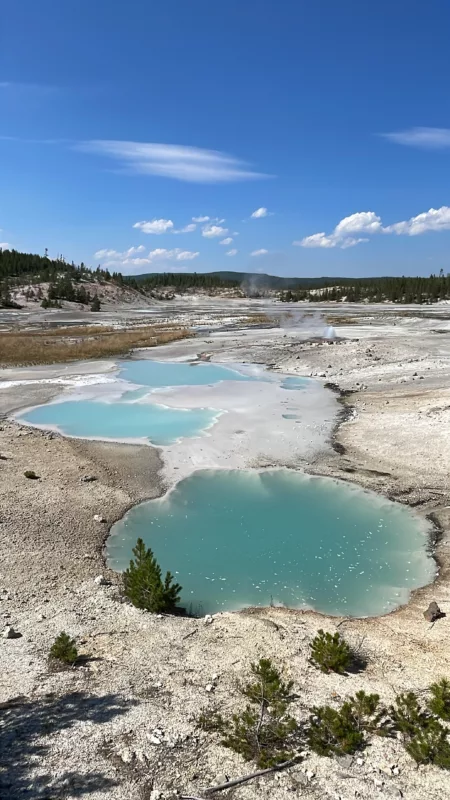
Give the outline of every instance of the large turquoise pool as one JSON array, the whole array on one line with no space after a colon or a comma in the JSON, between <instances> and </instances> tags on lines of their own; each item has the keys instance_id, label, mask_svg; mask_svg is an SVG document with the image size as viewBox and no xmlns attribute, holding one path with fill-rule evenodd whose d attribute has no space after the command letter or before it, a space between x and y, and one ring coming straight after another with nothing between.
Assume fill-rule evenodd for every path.
<instances>
[{"instance_id":1,"label":"large turquoise pool","mask_svg":"<svg viewBox=\"0 0 450 800\"><path fill-rule=\"evenodd\" d=\"M432 580L436 566L427 549L427 530L423 521L404 507L347 484L324 478L312 478L284 469L264 472L215 470L199 472L182 481L162 499L146 502L131 509L122 520L114 525L107 546L109 565L120 571L127 567L135 541L140 537L152 548L164 571L171 570L183 587L182 604L198 613L211 613L256 605L282 604L293 607L311 607L326 614L368 616L386 613L407 600L410 591Z\"/></svg>"}]
</instances>

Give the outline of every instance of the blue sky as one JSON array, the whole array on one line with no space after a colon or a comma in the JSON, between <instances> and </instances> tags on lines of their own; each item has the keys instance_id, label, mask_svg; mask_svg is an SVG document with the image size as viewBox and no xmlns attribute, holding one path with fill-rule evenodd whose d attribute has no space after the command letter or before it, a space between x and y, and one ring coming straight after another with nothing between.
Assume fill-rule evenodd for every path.
<instances>
[{"instance_id":1,"label":"blue sky","mask_svg":"<svg viewBox=\"0 0 450 800\"><path fill-rule=\"evenodd\" d=\"M300 275L428 274L441 268L449 272L450 220L450 5L447 0L380 0L376 5L346 0L234 0L215 5L208 0L38 0L16 0L3 10L0 41L0 241L25 251L63 253L68 260L107 264L128 274L152 271L232 269Z\"/></svg>"}]
</instances>

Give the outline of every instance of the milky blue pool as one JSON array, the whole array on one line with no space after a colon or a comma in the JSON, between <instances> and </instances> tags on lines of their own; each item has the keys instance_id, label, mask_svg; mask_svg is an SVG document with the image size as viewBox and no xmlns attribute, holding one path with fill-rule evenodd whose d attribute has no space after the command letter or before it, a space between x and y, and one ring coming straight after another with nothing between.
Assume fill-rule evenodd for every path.
<instances>
[{"instance_id":1,"label":"milky blue pool","mask_svg":"<svg viewBox=\"0 0 450 800\"><path fill-rule=\"evenodd\" d=\"M169 569L183 587L181 603L199 613L211 613L256 605L282 604L293 607L311 607L326 614L368 616L386 613L407 600L410 591L429 582L434 575L435 565L427 550L427 531L422 520L404 507L347 484L323 478L312 478L287 470L261 472L213 470L198 472L177 484L176 488L162 499L141 504L130 510L123 519L114 525L107 546L110 567L121 570L127 566L135 542L139 536L152 548L164 571Z\"/></svg>"}]
</instances>

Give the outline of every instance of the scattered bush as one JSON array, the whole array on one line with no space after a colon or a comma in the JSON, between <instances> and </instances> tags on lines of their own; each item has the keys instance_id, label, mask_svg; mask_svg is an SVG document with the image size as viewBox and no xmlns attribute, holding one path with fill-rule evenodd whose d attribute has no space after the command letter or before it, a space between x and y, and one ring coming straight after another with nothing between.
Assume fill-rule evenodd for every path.
<instances>
[{"instance_id":1,"label":"scattered bush","mask_svg":"<svg viewBox=\"0 0 450 800\"><path fill-rule=\"evenodd\" d=\"M68 665L73 665L77 659L78 655L75 644L75 640L71 639L67 633L61 632L56 638L50 650L50 659L57 662Z\"/></svg>"},{"instance_id":2,"label":"scattered bush","mask_svg":"<svg viewBox=\"0 0 450 800\"><path fill-rule=\"evenodd\" d=\"M337 631L334 635L324 632L321 628L311 644L311 661L325 673L333 672L344 674L350 666L352 659L352 655L350 647Z\"/></svg>"},{"instance_id":3,"label":"scattered bush","mask_svg":"<svg viewBox=\"0 0 450 800\"><path fill-rule=\"evenodd\" d=\"M130 565L123 575L125 596L138 608L152 612L173 612L179 600L179 595L182 588L179 584L173 582L173 576L168 571L163 582L161 575L161 569L156 560L151 549L145 547L143 540L139 538L136 545L133 549L134 559L130 560Z\"/></svg>"},{"instance_id":4,"label":"scattered bush","mask_svg":"<svg viewBox=\"0 0 450 800\"><path fill-rule=\"evenodd\" d=\"M223 728L224 732L223 745L242 755L246 761L255 761L258 767L264 769L291 759L295 756L295 748L298 726L295 720L286 713L291 697L292 682L284 683L279 673L268 659L262 659L256 664L251 664L251 670L256 681L240 688L243 695L250 700L244 711L233 715L231 722L224 723Z\"/></svg>"},{"instance_id":5,"label":"scattered bush","mask_svg":"<svg viewBox=\"0 0 450 800\"><path fill-rule=\"evenodd\" d=\"M99 312L101 309L101 303L99 298L97 294L94 297L90 306L90 310L93 312Z\"/></svg>"},{"instance_id":6,"label":"scattered bush","mask_svg":"<svg viewBox=\"0 0 450 800\"><path fill-rule=\"evenodd\" d=\"M446 721L450 721L450 681L444 678L442 678L439 682L435 683L430 686L430 691L432 696L428 703L428 707L431 713Z\"/></svg>"},{"instance_id":7,"label":"scattered bush","mask_svg":"<svg viewBox=\"0 0 450 800\"><path fill-rule=\"evenodd\" d=\"M40 479L39 478L39 477L34 471L30 470L26 470L24 473L24 476L29 479L36 480Z\"/></svg>"},{"instance_id":8,"label":"scattered bush","mask_svg":"<svg viewBox=\"0 0 450 800\"><path fill-rule=\"evenodd\" d=\"M450 745L447 738L448 730L433 716L427 711L422 710L413 691L397 696L395 705L390 710L391 715L395 729L403 733L406 751L419 764L431 763L445 769L450 769ZM436 700L438 708L442 708L442 695L435 690L437 689L448 691L448 687L443 687L441 682L430 687L433 695L428 707L436 704L432 701Z\"/></svg>"},{"instance_id":9,"label":"scattered bush","mask_svg":"<svg viewBox=\"0 0 450 800\"><path fill-rule=\"evenodd\" d=\"M362 748L364 741L363 731L358 730L356 722L348 707L347 703L339 711L328 706L314 707L309 721L308 742L311 749L318 754L323 756L351 754Z\"/></svg>"},{"instance_id":10,"label":"scattered bush","mask_svg":"<svg viewBox=\"0 0 450 800\"><path fill-rule=\"evenodd\" d=\"M389 735L391 728L386 709L379 704L380 699L377 694L369 694L361 691L342 704L341 708L337 710L327 706L313 708L309 722L308 743L312 750L320 755L328 756L333 754L338 755L351 754L364 747L367 743L367 735L372 734L384 736Z\"/></svg>"}]
</instances>

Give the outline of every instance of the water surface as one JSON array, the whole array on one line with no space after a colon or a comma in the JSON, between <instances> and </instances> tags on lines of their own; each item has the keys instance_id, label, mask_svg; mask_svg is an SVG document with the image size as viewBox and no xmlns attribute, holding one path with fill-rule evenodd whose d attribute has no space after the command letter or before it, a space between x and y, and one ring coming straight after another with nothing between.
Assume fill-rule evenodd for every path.
<instances>
[{"instance_id":1,"label":"water surface","mask_svg":"<svg viewBox=\"0 0 450 800\"><path fill-rule=\"evenodd\" d=\"M293 607L311 607L326 614L364 616L382 614L407 601L410 590L431 581L436 567L427 550L427 529L422 520L404 507L347 484L328 479L312 478L287 470L260 472L229 470L198 472L182 481L164 498L144 503L132 509L113 527L107 546L109 565L120 571L127 566L134 543L140 536L152 548L163 569L172 571L183 587L182 604L203 614L255 605L282 604Z\"/></svg>"}]
</instances>

